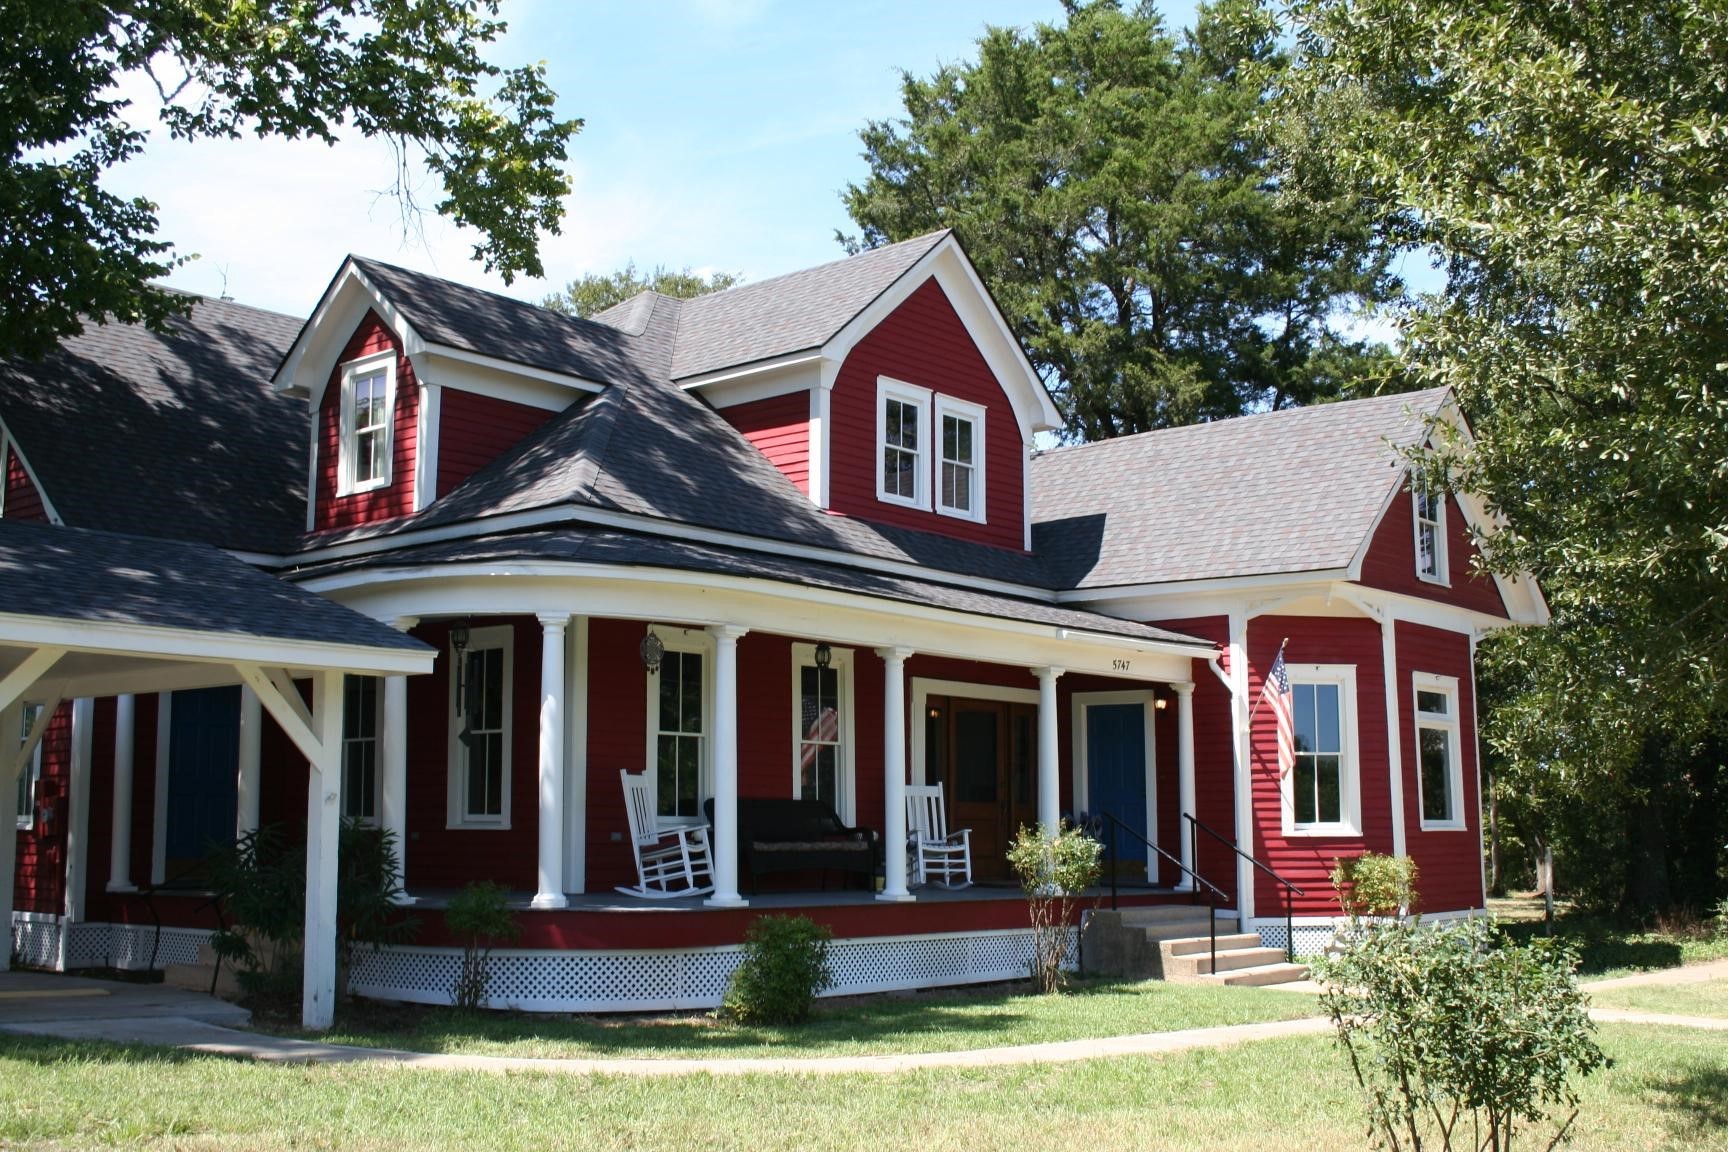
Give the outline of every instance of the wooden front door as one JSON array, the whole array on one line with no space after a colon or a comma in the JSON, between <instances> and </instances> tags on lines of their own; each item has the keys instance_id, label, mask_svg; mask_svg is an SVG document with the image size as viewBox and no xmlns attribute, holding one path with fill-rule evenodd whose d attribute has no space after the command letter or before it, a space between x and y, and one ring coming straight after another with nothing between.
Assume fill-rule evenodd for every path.
<instances>
[{"instance_id":1,"label":"wooden front door","mask_svg":"<svg viewBox=\"0 0 1728 1152\"><path fill-rule=\"evenodd\" d=\"M1018 827L1036 820L1036 707L1032 705L952 697L930 697L926 711L926 780L944 785L950 830L970 827L974 877L983 880L1011 879L1004 855Z\"/></svg>"}]
</instances>

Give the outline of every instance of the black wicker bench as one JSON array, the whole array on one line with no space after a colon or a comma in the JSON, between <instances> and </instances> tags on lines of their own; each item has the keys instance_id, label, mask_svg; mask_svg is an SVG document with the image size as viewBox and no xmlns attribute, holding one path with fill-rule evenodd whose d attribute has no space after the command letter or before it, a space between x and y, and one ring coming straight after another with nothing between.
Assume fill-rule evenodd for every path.
<instances>
[{"instance_id":1,"label":"black wicker bench","mask_svg":"<svg viewBox=\"0 0 1728 1152\"><path fill-rule=\"evenodd\" d=\"M739 797L738 852L741 874L748 872L752 892L759 877L774 872L801 871L841 872L861 875L865 889L871 888L881 862L880 839L874 830L845 826L832 807L824 802L800 799ZM714 800L703 802L711 827L714 814Z\"/></svg>"}]
</instances>

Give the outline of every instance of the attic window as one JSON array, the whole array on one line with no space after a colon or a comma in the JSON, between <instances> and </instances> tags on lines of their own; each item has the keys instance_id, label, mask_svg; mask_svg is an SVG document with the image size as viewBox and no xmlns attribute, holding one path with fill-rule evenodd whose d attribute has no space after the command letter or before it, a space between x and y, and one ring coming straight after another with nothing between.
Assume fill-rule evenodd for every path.
<instances>
[{"instance_id":1,"label":"attic window","mask_svg":"<svg viewBox=\"0 0 1728 1152\"><path fill-rule=\"evenodd\" d=\"M1445 513L1444 491L1436 492L1423 485L1413 491L1414 507L1416 567L1418 577L1424 581L1440 584L1448 584L1448 573L1444 525Z\"/></svg>"},{"instance_id":2,"label":"attic window","mask_svg":"<svg viewBox=\"0 0 1728 1152\"><path fill-rule=\"evenodd\" d=\"M926 510L930 509L930 433L931 394L929 390L883 377L878 381L878 498L882 501Z\"/></svg>"},{"instance_id":3,"label":"attic window","mask_svg":"<svg viewBox=\"0 0 1728 1152\"><path fill-rule=\"evenodd\" d=\"M362 492L387 486L391 479L390 434L394 407L395 353L390 352L351 362L343 366L339 490L342 494Z\"/></svg>"},{"instance_id":4,"label":"attic window","mask_svg":"<svg viewBox=\"0 0 1728 1152\"><path fill-rule=\"evenodd\" d=\"M939 394L934 401L939 443L937 511L942 514L981 522L984 518L983 499L983 465L984 407Z\"/></svg>"}]
</instances>

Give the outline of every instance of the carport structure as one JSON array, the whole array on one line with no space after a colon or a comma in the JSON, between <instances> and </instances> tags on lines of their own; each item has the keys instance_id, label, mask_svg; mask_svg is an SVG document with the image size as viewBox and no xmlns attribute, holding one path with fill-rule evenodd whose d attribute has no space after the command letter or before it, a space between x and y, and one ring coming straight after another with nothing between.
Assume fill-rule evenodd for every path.
<instances>
[{"instance_id":1,"label":"carport structure","mask_svg":"<svg viewBox=\"0 0 1728 1152\"><path fill-rule=\"evenodd\" d=\"M336 990L336 922L344 675L393 676L431 672L437 654L429 646L365 616L295 587L212 547L28 523L0 521L0 733L20 732L25 703L44 706L15 755L0 754L0 924L11 926L18 776L42 738L55 708L65 700L245 684L309 763L303 1021L309 1029L331 1024ZM293 682L311 679L310 705ZM9 962L0 949L0 969Z\"/></svg>"}]
</instances>

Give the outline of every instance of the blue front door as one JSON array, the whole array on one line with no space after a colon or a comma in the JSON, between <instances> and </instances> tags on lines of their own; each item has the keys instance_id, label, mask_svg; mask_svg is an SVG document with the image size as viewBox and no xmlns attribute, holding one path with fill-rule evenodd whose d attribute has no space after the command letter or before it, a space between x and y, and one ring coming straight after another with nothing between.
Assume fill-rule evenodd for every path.
<instances>
[{"instance_id":1,"label":"blue front door","mask_svg":"<svg viewBox=\"0 0 1728 1152\"><path fill-rule=\"evenodd\" d=\"M1109 812L1140 837L1149 837L1147 829L1147 766L1144 705L1138 703L1092 704L1085 707L1088 806L1094 813ZM1143 867L1148 854L1143 842L1132 835L1117 835L1116 853L1119 862L1137 862ZM1108 847L1110 827L1106 821L1100 831Z\"/></svg>"},{"instance_id":2,"label":"blue front door","mask_svg":"<svg viewBox=\"0 0 1728 1152\"><path fill-rule=\"evenodd\" d=\"M240 688L235 686L173 692L170 714L170 756L168 780L167 858L176 862L203 859L211 843L228 844L235 838L236 818Z\"/></svg>"}]
</instances>

